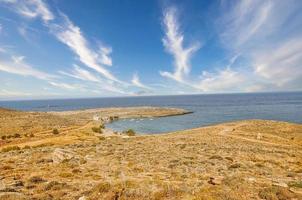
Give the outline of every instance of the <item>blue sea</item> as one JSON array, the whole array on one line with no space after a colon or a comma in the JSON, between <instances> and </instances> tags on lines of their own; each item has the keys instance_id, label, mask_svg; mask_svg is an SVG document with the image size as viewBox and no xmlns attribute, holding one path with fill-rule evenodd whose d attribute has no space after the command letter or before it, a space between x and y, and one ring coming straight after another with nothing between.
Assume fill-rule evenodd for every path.
<instances>
[{"instance_id":1,"label":"blue sea","mask_svg":"<svg viewBox=\"0 0 302 200\"><path fill-rule=\"evenodd\" d=\"M140 133L159 133L205 126L229 121L251 119L259 119L278 120L298 123L302 123L302 92L296 92L294 93L266 93L232 94L218 94L196 95L166 96L134 97L100 98L81 99L39 100L9 101L0 101L0 107L4 107L29 111L59 111L106 107L152 106L157 106L183 108L194 112L191 114L177 116L147 119L135 119L119 120L106 126L119 131L131 128Z\"/></svg>"}]
</instances>

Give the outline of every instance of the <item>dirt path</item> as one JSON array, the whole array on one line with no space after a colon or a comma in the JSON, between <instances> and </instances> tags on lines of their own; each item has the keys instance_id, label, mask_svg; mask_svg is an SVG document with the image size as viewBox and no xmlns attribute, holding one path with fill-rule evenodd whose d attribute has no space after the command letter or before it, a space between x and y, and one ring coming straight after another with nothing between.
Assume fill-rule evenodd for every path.
<instances>
[{"instance_id":1,"label":"dirt path","mask_svg":"<svg viewBox=\"0 0 302 200\"><path fill-rule=\"evenodd\" d=\"M255 143L264 144L269 145L282 147L291 148L295 147L299 149L302 149L302 147L294 144L289 144L291 145L276 143L272 142L264 141L260 139L253 139L240 136L234 135L232 134L233 130L237 130L235 129L244 125L246 124L241 124L234 126L230 127L226 126L223 127L223 131L222 129L218 134L222 136L229 137L236 139L244 140L247 141ZM265 134L267 135L278 138L283 140L287 140L286 139L278 136L275 136L271 134Z\"/></svg>"}]
</instances>

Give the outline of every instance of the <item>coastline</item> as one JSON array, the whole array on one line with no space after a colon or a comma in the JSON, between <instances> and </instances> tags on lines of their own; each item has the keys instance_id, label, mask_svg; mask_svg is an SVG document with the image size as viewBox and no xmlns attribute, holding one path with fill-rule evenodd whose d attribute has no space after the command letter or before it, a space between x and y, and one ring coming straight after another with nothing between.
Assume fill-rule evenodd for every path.
<instances>
[{"instance_id":1,"label":"coastline","mask_svg":"<svg viewBox=\"0 0 302 200\"><path fill-rule=\"evenodd\" d=\"M95 114L106 113L101 117L116 116L147 117L152 115L161 116L184 113L184 110L161 108L140 107L135 109L131 108L115 108L96 110L70 112L66 113L24 112L1 109L0 133L13 136L0 141L0 200L5 195L15 195L13 199L46 199L51 195L53 199L114 199L117 193L121 199L153 199L222 199L221 197L237 200L242 199L264 199L265 195L278 195L285 199L290 197L298 199L302 197L302 190L300 186L302 178L302 124L265 120L246 120L226 123L156 135L142 135L130 136L122 134L106 133L106 129L101 133L94 132L91 128L100 126L101 121L91 119ZM53 133L53 128L58 129L58 133ZM15 138L13 133L20 133Z\"/></svg>"}]
</instances>

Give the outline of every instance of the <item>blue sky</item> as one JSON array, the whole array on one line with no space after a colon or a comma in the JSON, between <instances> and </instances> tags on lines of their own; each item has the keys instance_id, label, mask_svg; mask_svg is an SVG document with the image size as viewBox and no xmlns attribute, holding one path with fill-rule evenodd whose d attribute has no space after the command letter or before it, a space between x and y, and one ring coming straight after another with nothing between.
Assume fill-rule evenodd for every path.
<instances>
[{"instance_id":1,"label":"blue sky","mask_svg":"<svg viewBox=\"0 0 302 200\"><path fill-rule=\"evenodd\" d=\"M0 0L0 99L21 99L87 97L184 94L250 92L293 91L301 91L302 79L302 12L302 2L298 0L208 0L169 1L159 0L150 1L130 0L76 0Z\"/></svg>"}]
</instances>

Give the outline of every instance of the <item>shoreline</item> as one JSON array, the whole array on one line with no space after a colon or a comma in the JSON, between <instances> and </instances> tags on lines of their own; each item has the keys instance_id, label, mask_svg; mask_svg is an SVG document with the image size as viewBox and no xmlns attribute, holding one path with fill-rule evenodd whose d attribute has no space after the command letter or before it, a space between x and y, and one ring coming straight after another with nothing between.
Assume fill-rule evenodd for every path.
<instances>
[{"instance_id":1,"label":"shoreline","mask_svg":"<svg viewBox=\"0 0 302 200\"><path fill-rule=\"evenodd\" d=\"M132 199L166 199L170 200L191 199L221 199L220 197L237 200L246 199L264 199L265 195L277 195L285 200L289 197L300 199L302 195L301 183L302 177L302 124L264 120L246 120L223 123L191 129L159 134L135 135L125 135L107 134L105 130L93 132L102 122L92 120L95 110L62 115L37 112L23 112L0 109L0 134L6 138L0 140L0 199L5 195L10 195L11 199L46 199L50 196L54 199L88 199L115 199L115 194L119 194L122 199L126 199L131 195ZM160 110L142 107L138 109L128 108L122 112L121 108L100 110L107 115L133 116L168 115L168 110ZM174 115L184 111L182 110L173 110Z\"/></svg>"}]
</instances>

